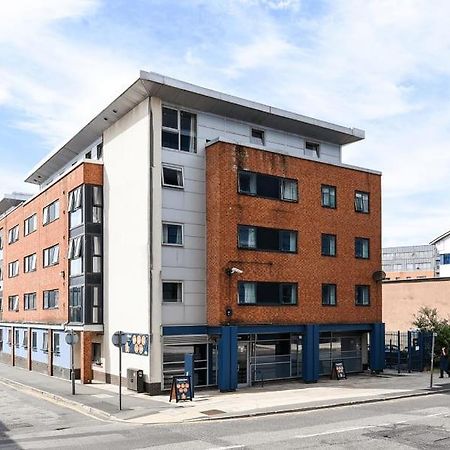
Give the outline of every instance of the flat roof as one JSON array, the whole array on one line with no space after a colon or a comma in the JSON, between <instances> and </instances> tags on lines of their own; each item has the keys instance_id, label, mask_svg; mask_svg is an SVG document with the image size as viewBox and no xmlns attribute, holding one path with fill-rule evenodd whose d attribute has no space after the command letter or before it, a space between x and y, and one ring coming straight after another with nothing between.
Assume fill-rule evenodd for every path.
<instances>
[{"instance_id":1,"label":"flat roof","mask_svg":"<svg viewBox=\"0 0 450 450\"><path fill-rule=\"evenodd\" d=\"M103 132L146 98L150 96L156 96L169 103L184 105L200 111L207 112L293 133L307 137L341 145L352 143L364 139L366 133L361 129L345 127L256 102L209 89L151 72L141 71L138 79L60 148L56 148L35 166L26 177L24 181L40 185L101 136Z\"/></svg>"},{"instance_id":2,"label":"flat roof","mask_svg":"<svg viewBox=\"0 0 450 450\"><path fill-rule=\"evenodd\" d=\"M32 197L32 195L23 193L14 192L10 194L5 194L4 197L0 199L0 216L2 216L12 208L14 208L20 204L26 201Z\"/></svg>"}]
</instances>

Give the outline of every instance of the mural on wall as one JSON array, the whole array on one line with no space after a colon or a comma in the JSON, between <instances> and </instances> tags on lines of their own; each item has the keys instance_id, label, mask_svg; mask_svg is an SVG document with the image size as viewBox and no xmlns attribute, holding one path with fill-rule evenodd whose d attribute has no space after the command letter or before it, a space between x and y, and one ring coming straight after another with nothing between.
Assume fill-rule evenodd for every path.
<instances>
[{"instance_id":1,"label":"mural on wall","mask_svg":"<svg viewBox=\"0 0 450 450\"><path fill-rule=\"evenodd\" d=\"M128 333L124 332L126 336L126 341L123 347L123 353L136 354L146 356L148 356L149 346L149 334L132 333Z\"/></svg>"}]
</instances>

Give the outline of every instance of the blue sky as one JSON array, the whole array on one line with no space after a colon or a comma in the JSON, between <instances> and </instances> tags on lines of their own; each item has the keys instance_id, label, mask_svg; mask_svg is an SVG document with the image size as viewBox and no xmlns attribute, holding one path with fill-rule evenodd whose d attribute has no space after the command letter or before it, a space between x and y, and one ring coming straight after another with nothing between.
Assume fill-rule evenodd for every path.
<instances>
[{"instance_id":1,"label":"blue sky","mask_svg":"<svg viewBox=\"0 0 450 450\"><path fill-rule=\"evenodd\" d=\"M29 190L22 182L27 172L51 150L62 144L103 107L136 79L140 69L163 73L173 77L340 124L366 129L366 140L343 148L343 162L383 171L383 245L406 245L426 243L450 228L450 199L449 192L450 144L450 2L443 0L426 1L418 0L188 0L17 0L2 4L0 22L0 193Z\"/></svg>"}]
</instances>

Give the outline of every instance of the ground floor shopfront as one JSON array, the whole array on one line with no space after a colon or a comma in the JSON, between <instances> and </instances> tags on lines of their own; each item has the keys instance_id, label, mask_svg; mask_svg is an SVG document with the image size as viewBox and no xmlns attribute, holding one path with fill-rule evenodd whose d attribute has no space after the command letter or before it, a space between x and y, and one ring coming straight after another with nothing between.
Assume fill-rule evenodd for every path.
<instances>
[{"instance_id":1,"label":"ground floor shopfront","mask_svg":"<svg viewBox=\"0 0 450 450\"><path fill-rule=\"evenodd\" d=\"M185 354L193 354L194 364L194 382L196 386L217 386L222 391L231 391L241 387L268 380L301 379L306 382L316 382L320 376L331 374L333 362L342 361L348 373L360 372L367 368L377 371L384 369L384 324L380 323L373 324L293 325L226 326L222 327L188 326L163 327L163 340L162 389L168 389L173 376L182 375L185 369Z\"/></svg>"}]
</instances>

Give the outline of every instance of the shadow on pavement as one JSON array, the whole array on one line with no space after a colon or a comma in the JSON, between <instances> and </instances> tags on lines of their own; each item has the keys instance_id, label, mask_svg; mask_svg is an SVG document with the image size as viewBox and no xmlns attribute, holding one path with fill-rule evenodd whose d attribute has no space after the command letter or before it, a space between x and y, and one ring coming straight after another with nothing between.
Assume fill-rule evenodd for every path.
<instances>
[{"instance_id":1,"label":"shadow on pavement","mask_svg":"<svg viewBox=\"0 0 450 450\"><path fill-rule=\"evenodd\" d=\"M9 450L22 449L22 447L17 444L14 440L10 438L7 434L10 430L0 419L0 448L2 449Z\"/></svg>"}]
</instances>

